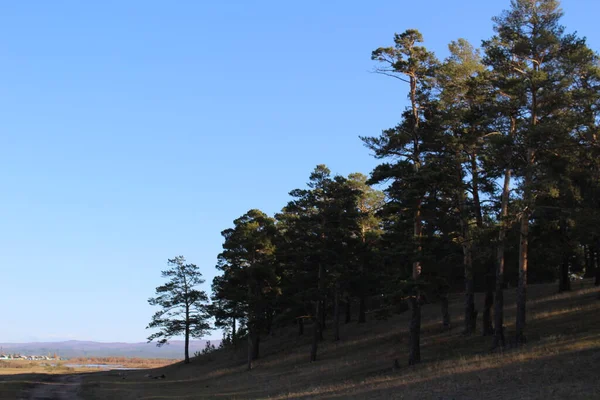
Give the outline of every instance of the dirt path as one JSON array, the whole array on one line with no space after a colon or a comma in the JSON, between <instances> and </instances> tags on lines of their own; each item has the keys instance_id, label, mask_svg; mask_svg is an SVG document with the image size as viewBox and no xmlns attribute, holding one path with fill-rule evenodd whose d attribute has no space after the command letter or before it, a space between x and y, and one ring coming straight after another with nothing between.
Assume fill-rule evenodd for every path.
<instances>
[{"instance_id":1,"label":"dirt path","mask_svg":"<svg viewBox=\"0 0 600 400\"><path fill-rule=\"evenodd\" d=\"M81 400L78 394L82 378L81 375L54 375L51 379L46 382L40 384L31 391L29 395L29 400Z\"/></svg>"}]
</instances>

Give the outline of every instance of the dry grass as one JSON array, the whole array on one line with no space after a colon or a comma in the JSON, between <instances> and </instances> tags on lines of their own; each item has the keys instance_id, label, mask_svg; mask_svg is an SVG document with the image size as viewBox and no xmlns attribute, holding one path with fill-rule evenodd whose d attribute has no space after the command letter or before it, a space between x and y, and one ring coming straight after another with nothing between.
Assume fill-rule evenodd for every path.
<instances>
[{"instance_id":1,"label":"dry grass","mask_svg":"<svg viewBox=\"0 0 600 400\"><path fill-rule=\"evenodd\" d=\"M173 364L180 360L157 358L124 357L77 357L68 359L68 364L79 364L84 365L88 364L101 365L118 365L127 368L158 368Z\"/></svg>"},{"instance_id":2,"label":"dry grass","mask_svg":"<svg viewBox=\"0 0 600 400\"><path fill-rule=\"evenodd\" d=\"M4 372L5 370L14 369L22 370L27 369L33 368L39 366L39 363L31 361L21 360L0 360L0 372Z\"/></svg>"},{"instance_id":3,"label":"dry grass","mask_svg":"<svg viewBox=\"0 0 600 400\"><path fill-rule=\"evenodd\" d=\"M355 398L360 399L501 399L510 398L533 399L600 399L600 383L597 378L600 362L600 302L597 289L587 280L584 287L570 293L556 295L556 285L538 285L530 287L528 309L528 344L520 349L511 349L498 353L489 353L490 339L479 336L465 337L461 335L462 297L457 296L451 305L451 312L455 319L455 327L449 332L441 331L439 305L427 305L423 309L422 365L392 370L395 357L404 362L407 358L407 340L408 314L396 316L387 321L371 321L362 325L350 324L342 327L342 342L334 343L328 338L319 346L319 362L309 363L310 328L305 337L298 337L294 329L283 330L261 344L262 359L256 362L254 370L245 372L244 349L236 353L220 351L210 358L204 357L194 359L191 365L176 364L155 370L150 373L167 375L165 380L153 380L143 377L148 371L130 372L125 379L114 372L85 375L82 393L83 399L198 399L202 398L261 399ZM507 336L511 336L514 323L514 289L505 293ZM477 296L477 305L483 304L483 297Z\"/></svg>"},{"instance_id":4,"label":"dry grass","mask_svg":"<svg viewBox=\"0 0 600 400\"><path fill-rule=\"evenodd\" d=\"M36 374L40 373L57 374L72 373L76 371L74 368L70 368L66 366L61 362L56 363L49 361L38 361L16 360L3 361L3 359L0 363L0 377L4 375L25 374ZM85 371L82 369L77 369L77 371Z\"/></svg>"}]
</instances>

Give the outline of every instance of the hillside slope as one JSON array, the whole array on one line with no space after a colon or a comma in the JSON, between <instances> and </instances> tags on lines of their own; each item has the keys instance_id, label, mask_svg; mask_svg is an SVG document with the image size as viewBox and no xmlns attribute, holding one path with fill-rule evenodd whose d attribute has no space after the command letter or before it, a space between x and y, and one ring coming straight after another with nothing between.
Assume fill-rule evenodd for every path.
<instances>
[{"instance_id":1,"label":"hillside slope","mask_svg":"<svg viewBox=\"0 0 600 400\"><path fill-rule=\"evenodd\" d=\"M114 373L94 374L85 376L82 387L82 399L191 399L214 398L243 399L251 398L288 399L326 398L387 399L501 399L510 398L533 399L600 399L600 383L598 376L600 361L600 302L597 289L585 281L570 293L556 294L556 285L530 286L528 308L528 344L520 349L507 349L500 353L489 354L490 339L479 336L465 337L461 335L462 297L457 296L451 304L454 327L449 333L441 330L439 306L434 304L423 307L422 365L392 370L393 359L407 360L407 341L408 313L395 316L387 321L368 321L364 326L353 323L343 326L341 342L332 343L330 330L319 347L319 360L315 363L309 363L310 333L300 338L294 329L283 330L272 337L265 339L261 346L261 358L250 372L245 371L245 348L237 352L221 351L194 359L190 365L177 364L150 372L155 375L165 374L165 380L154 380L144 377L149 371L133 372L124 377ZM511 336L514 325L515 303L514 289L505 293L507 336ZM482 304L483 299L478 295L476 304Z\"/></svg>"}]
</instances>

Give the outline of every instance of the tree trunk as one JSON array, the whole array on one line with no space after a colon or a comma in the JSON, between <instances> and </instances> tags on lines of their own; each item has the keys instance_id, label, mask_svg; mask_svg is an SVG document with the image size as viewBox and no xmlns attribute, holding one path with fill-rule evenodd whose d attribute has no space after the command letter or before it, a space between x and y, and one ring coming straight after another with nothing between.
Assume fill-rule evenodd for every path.
<instances>
[{"instance_id":1,"label":"tree trunk","mask_svg":"<svg viewBox=\"0 0 600 400\"><path fill-rule=\"evenodd\" d=\"M359 308L358 323L361 324L366 322L366 296L362 293L359 299Z\"/></svg>"},{"instance_id":2,"label":"tree trunk","mask_svg":"<svg viewBox=\"0 0 600 400\"><path fill-rule=\"evenodd\" d=\"M560 271L559 288L559 292L571 291L571 288L569 273L569 258L565 255L561 264Z\"/></svg>"},{"instance_id":3,"label":"tree trunk","mask_svg":"<svg viewBox=\"0 0 600 400\"><path fill-rule=\"evenodd\" d=\"M313 319L314 323L313 332L313 336L311 350L310 361L314 363L317 359L318 343L320 339L320 314L321 302L316 302L316 314Z\"/></svg>"},{"instance_id":4,"label":"tree trunk","mask_svg":"<svg viewBox=\"0 0 600 400\"><path fill-rule=\"evenodd\" d=\"M492 317L491 313L494 302L494 287L493 264L488 264L488 271L485 278L485 296L483 313L482 328L482 332L483 336L489 336L493 335L494 329L493 331Z\"/></svg>"},{"instance_id":5,"label":"tree trunk","mask_svg":"<svg viewBox=\"0 0 600 400\"><path fill-rule=\"evenodd\" d=\"M594 262L593 263L595 271L595 286L600 286L600 259L599 261L600 255L600 244L595 245L595 251L593 246L591 250L595 252L593 258Z\"/></svg>"},{"instance_id":6,"label":"tree trunk","mask_svg":"<svg viewBox=\"0 0 600 400\"><path fill-rule=\"evenodd\" d=\"M189 349L190 326L189 306L186 303L185 312L185 358L184 363L186 364L190 364Z\"/></svg>"},{"instance_id":7,"label":"tree trunk","mask_svg":"<svg viewBox=\"0 0 600 400\"><path fill-rule=\"evenodd\" d=\"M467 276L465 280L465 310L464 321L465 327L464 334L469 335L473 334L476 330L476 317L477 313L475 309L474 296L474 284L472 276Z\"/></svg>"},{"instance_id":8,"label":"tree trunk","mask_svg":"<svg viewBox=\"0 0 600 400\"><path fill-rule=\"evenodd\" d=\"M593 278L595 275L593 251L591 246L589 245L584 245L585 265L585 275L583 275L587 278Z\"/></svg>"},{"instance_id":9,"label":"tree trunk","mask_svg":"<svg viewBox=\"0 0 600 400\"><path fill-rule=\"evenodd\" d=\"M421 360L420 353L420 335L421 313L421 307L418 296L411 296L409 301L411 310L410 328L409 337L409 364L410 366L418 364Z\"/></svg>"},{"instance_id":10,"label":"tree trunk","mask_svg":"<svg viewBox=\"0 0 600 400\"><path fill-rule=\"evenodd\" d=\"M351 322L351 299L349 296L346 300L345 305L345 324L347 324Z\"/></svg>"},{"instance_id":11,"label":"tree trunk","mask_svg":"<svg viewBox=\"0 0 600 400\"><path fill-rule=\"evenodd\" d=\"M527 154L527 164L523 183L524 191L525 208L522 213L520 221L520 235L519 258L519 269L517 295L516 337L516 344L518 345L526 343L525 331L526 321L526 302L528 259L529 220L531 213L532 204L531 189L533 175L532 171L534 158L534 150L528 147ZM532 117L535 119L535 115Z\"/></svg>"},{"instance_id":12,"label":"tree trunk","mask_svg":"<svg viewBox=\"0 0 600 400\"><path fill-rule=\"evenodd\" d=\"M585 272L584 277L588 278L592 276L590 274L591 270L591 266L590 259L589 248L587 245L583 245L584 262L585 268Z\"/></svg>"},{"instance_id":13,"label":"tree trunk","mask_svg":"<svg viewBox=\"0 0 600 400\"><path fill-rule=\"evenodd\" d=\"M248 352L247 355L247 369L249 372L252 368L253 353L253 347L252 330L249 325L248 327L247 325L248 330L247 337Z\"/></svg>"},{"instance_id":14,"label":"tree trunk","mask_svg":"<svg viewBox=\"0 0 600 400\"><path fill-rule=\"evenodd\" d=\"M298 330L299 336L302 336L304 333L304 319L302 318L298 318L297 321L298 321L298 325L299 331Z\"/></svg>"},{"instance_id":15,"label":"tree trunk","mask_svg":"<svg viewBox=\"0 0 600 400\"><path fill-rule=\"evenodd\" d=\"M476 313L474 299L474 290L473 269L471 247L472 249L471 240L471 236L467 224L466 215L462 221L463 227L463 259L465 282L465 296L464 335L470 335L476 331Z\"/></svg>"},{"instance_id":16,"label":"tree trunk","mask_svg":"<svg viewBox=\"0 0 600 400\"><path fill-rule=\"evenodd\" d=\"M324 332L326 329L326 305L327 307L326 299L324 299L321 303L321 316L320 323L319 336L319 340L323 341L324 339Z\"/></svg>"},{"instance_id":17,"label":"tree trunk","mask_svg":"<svg viewBox=\"0 0 600 400\"><path fill-rule=\"evenodd\" d=\"M324 287L324 277L325 271L322 263L320 262L318 272L318 289L319 297L315 303L316 311L315 309L314 322L313 337L311 349L310 361L314 363L317 359L318 342L322 336L322 330L320 325L323 318L323 309L321 297L323 295Z\"/></svg>"},{"instance_id":18,"label":"tree trunk","mask_svg":"<svg viewBox=\"0 0 600 400\"><path fill-rule=\"evenodd\" d=\"M361 281L359 287L359 296L358 323L361 324L366 322L366 300L368 291L367 287L367 283L368 280L365 273L366 267L370 261L371 257L363 253L361 259L360 264L360 273ZM367 229L363 226L361 229L361 238L364 248L368 248L366 237Z\"/></svg>"},{"instance_id":19,"label":"tree trunk","mask_svg":"<svg viewBox=\"0 0 600 400\"><path fill-rule=\"evenodd\" d=\"M235 350L237 347L237 341L236 322L236 318L233 318L232 321L232 344Z\"/></svg>"},{"instance_id":20,"label":"tree trunk","mask_svg":"<svg viewBox=\"0 0 600 400\"><path fill-rule=\"evenodd\" d=\"M257 360L259 357L260 336L259 332L255 331L252 336L253 341L252 348L252 360Z\"/></svg>"},{"instance_id":21,"label":"tree trunk","mask_svg":"<svg viewBox=\"0 0 600 400\"><path fill-rule=\"evenodd\" d=\"M416 203L415 211L413 220L414 226L413 236L416 246L416 259L413 263L412 277L415 287L414 292L409 300L411 307L411 317L409 327L409 365L417 365L420 361L420 346L421 306L420 302L421 294L417 284L421 274L421 261L420 261L422 249L422 220L421 211L423 198L418 196ZM413 168L415 175L419 175L421 163L421 156L419 138L419 119L418 106L416 94L417 84L417 80L416 75L410 75L410 97L413 121L412 131L413 137ZM399 365L397 359L394 365Z\"/></svg>"},{"instance_id":22,"label":"tree trunk","mask_svg":"<svg viewBox=\"0 0 600 400\"><path fill-rule=\"evenodd\" d=\"M473 276L472 247L473 249L471 230L469 224L469 216L466 207L466 192L462 185L458 185L458 190L457 197L460 217L463 257L463 262L465 285L464 334L469 335L475 332L476 315L474 299L474 283ZM460 154L457 150L456 155L456 168L458 176L462 179L463 174ZM473 158L471 163L476 162ZM472 165L472 169L477 167Z\"/></svg>"},{"instance_id":23,"label":"tree trunk","mask_svg":"<svg viewBox=\"0 0 600 400\"><path fill-rule=\"evenodd\" d=\"M517 294L516 335L516 345L518 345L526 343L525 331L526 323L527 281L528 259L529 219L532 213L534 204L532 195L533 177L533 170L535 159L535 151L533 144L532 133L531 132L525 137L527 145L525 171L522 184L523 190L523 197L525 209L521 213L520 224L519 268ZM530 79L531 101L530 130L534 131L537 125L538 91L534 80ZM539 69L540 63L534 63L533 68L536 73Z\"/></svg>"},{"instance_id":24,"label":"tree trunk","mask_svg":"<svg viewBox=\"0 0 600 400\"><path fill-rule=\"evenodd\" d=\"M334 341L339 341L340 339L340 317L339 294L339 283L336 283L334 295Z\"/></svg>"},{"instance_id":25,"label":"tree trunk","mask_svg":"<svg viewBox=\"0 0 600 400\"><path fill-rule=\"evenodd\" d=\"M272 336L274 334L273 331L273 318L274 314L269 308L267 312L266 323L266 331L268 336Z\"/></svg>"},{"instance_id":26,"label":"tree trunk","mask_svg":"<svg viewBox=\"0 0 600 400\"><path fill-rule=\"evenodd\" d=\"M567 221L565 217L561 217L560 222L560 232L563 245L563 253L562 262L560 267L559 282L559 292L571 291L569 272L570 253L569 249L567 227Z\"/></svg>"},{"instance_id":27,"label":"tree trunk","mask_svg":"<svg viewBox=\"0 0 600 400\"><path fill-rule=\"evenodd\" d=\"M594 286L600 286L600 268L599 270L600 264L599 260L600 252L600 243L595 239L597 238L592 238L592 243L586 247L588 247L589 267L590 269L589 276L586 272L586 276L593 277L595 278ZM586 268L587 271L587 265Z\"/></svg>"},{"instance_id":28,"label":"tree trunk","mask_svg":"<svg viewBox=\"0 0 600 400\"><path fill-rule=\"evenodd\" d=\"M256 312L258 307L255 303L254 310L247 313L247 336L248 352L247 369L248 371L252 369L252 362L255 358L255 351L254 346L256 342L254 335L258 334L257 333L256 318L260 315ZM253 287L250 283L248 286L248 298L251 299L253 298ZM256 292L256 287L254 289ZM251 314L254 313L254 315Z\"/></svg>"},{"instance_id":29,"label":"tree trunk","mask_svg":"<svg viewBox=\"0 0 600 400\"><path fill-rule=\"evenodd\" d=\"M481 203L479 193L479 178L477 162L477 156L476 152L473 152L470 159L471 163L472 186L472 190L474 209L477 227L482 228L483 226L483 218L482 214Z\"/></svg>"},{"instance_id":30,"label":"tree trunk","mask_svg":"<svg viewBox=\"0 0 600 400\"><path fill-rule=\"evenodd\" d=\"M489 263L487 272L485 278L485 295L482 319L482 334L485 336L493 335L492 313L492 309L494 302L494 285L495 281L494 276L495 269L493 263ZM483 216L479 191L479 172L477 162L477 154L474 150L471 155L471 165L472 187L473 201L477 227L481 230L483 227Z\"/></svg>"},{"instance_id":31,"label":"tree trunk","mask_svg":"<svg viewBox=\"0 0 600 400\"><path fill-rule=\"evenodd\" d=\"M515 329L516 327L516 345L524 344L526 341L525 333L526 317L526 291L527 287L528 249L529 217L529 213L525 213L521 218L520 229L519 265L519 267L517 294L517 312Z\"/></svg>"},{"instance_id":32,"label":"tree trunk","mask_svg":"<svg viewBox=\"0 0 600 400\"><path fill-rule=\"evenodd\" d=\"M417 283L421 274L421 262L418 260L413 263L413 280L415 284L415 294L410 298L411 316L409 330L409 365L411 366L420 363L420 339L421 317L421 305L420 301L421 297L420 289L418 288ZM419 200L414 220L414 227L415 239L417 242L417 253L419 258L422 249L421 246L422 224L421 217L421 200Z\"/></svg>"},{"instance_id":33,"label":"tree trunk","mask_svg":"<svg viewBox=\"0 0 600 400\"><path fill-rule=\"evenodd\" d=\"M440 296L440 301L442 317L442 326L444 330L449 330L451 327L450 315L449 310L449 305L448 294L443 292Z\"/></svg>"},{"instance_id":34,"label":"tree trunk","mask_svg":"<svg viewBox=\"0 0 600 400\"><path fill-rule=\"evenodd\" d=\"M505 343L503 320L503 313L504 299L503 295L505 254L505 241L508 228L508 204L510 192L511 169L508 166L505 171L504 182L502 194L501 215L500 214L501 223L498 241L496 275L496 288L494 312L494 334L492 347L495 349L499 346L504 347ZM514 119L512 124L514 128Z\"/></svg>"}]
</instances>

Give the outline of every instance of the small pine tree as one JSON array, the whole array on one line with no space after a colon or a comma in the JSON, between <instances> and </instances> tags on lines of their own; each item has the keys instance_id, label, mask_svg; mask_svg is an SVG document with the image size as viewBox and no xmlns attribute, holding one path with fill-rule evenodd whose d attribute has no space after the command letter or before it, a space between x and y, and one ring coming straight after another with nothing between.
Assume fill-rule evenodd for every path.
<instances>
[{"instance_id":1,"label":"small pine tree","mask_svg":"<svg viewBox=\"0 0 600 400\"><path fill-rule=\"evenodd\" d=\"M210 316L207 310L208 295L204 292L195 288L204 282L198 267L194 264L186 264L184 256L179 256L173 259L168 260L168 264L173 267L162 272L162 278L171 278L167 283L156 288L156 296L147 300L151 306L161 306L160 310L155 313L147 329L157 328L161 330L148 337L148 343L158 338L157 347L166 344L171 337L183 334L185 338L185 363L189 363L189 337L200 338L206 334L211 328L208 320Z\"/></svg>"}]
</instances>

